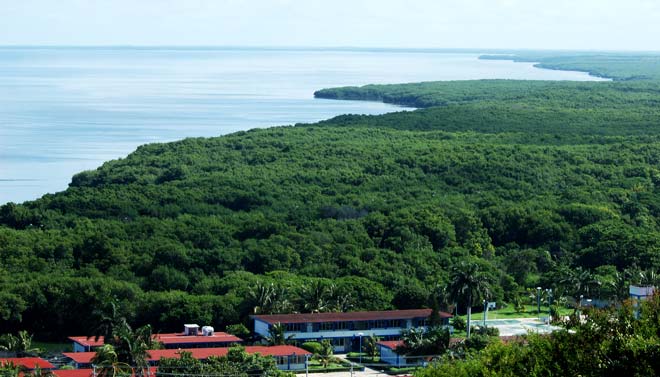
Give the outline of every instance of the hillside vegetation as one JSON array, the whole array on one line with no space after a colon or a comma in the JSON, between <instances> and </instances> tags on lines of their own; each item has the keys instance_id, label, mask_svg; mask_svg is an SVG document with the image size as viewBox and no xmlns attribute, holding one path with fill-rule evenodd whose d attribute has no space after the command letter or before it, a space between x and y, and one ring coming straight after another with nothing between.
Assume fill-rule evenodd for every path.
<instances>
[{"instance_id":1,"label":"hillside vegetation","mask_svg":"<svg viewBox=\"0 0 660 377\"><path fill-rule=\"evenodd\" d=\"M508 81L476 81L373 86L318 91L325 98L381 100L425 109L375 116L347 115L319 123L241 132L221 137L142 146L128 156L74 176L68 190L30 202L0 206L0 333L26 328L42 337L59 338L91 330L99 316L94 312L116 299L133 324L151 323L158 330L177 330L184 321L222 326L243 321L253 312L379 309L448 305L443 288L451 268L464 260L476 261L495 283L489 300L508 303L527 296L528 287L554 288L557 296L626 297L626 284L643 278L639 271L660 268L660 86L653 79L622 82L590 83Z\"/></svg>"}]
</instances>

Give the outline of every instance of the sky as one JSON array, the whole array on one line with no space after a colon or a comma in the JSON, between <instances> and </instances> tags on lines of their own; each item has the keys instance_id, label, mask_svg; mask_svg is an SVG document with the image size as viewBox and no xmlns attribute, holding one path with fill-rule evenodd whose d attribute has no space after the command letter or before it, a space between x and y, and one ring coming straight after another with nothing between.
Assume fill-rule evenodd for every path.
<instances>
[{"instance_id":1,"label":"sky","mask_svg":"<svg viewBox=\"0 0 660 377\"><path fill-rule=\"evenodd\" d=\"M657 41L660 34L660 1L654 0L359 0L0 0L0 45L52 45L239 46L445 48L603 50L659 50Z\"/></svg>"}]
</instances>

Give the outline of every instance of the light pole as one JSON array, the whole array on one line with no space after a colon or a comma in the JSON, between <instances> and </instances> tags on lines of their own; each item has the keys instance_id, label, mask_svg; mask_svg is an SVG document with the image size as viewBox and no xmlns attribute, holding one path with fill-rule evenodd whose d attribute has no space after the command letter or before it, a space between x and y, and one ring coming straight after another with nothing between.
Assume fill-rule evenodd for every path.
<instances>
[{"instance_id":1,"label":"light pole","mask_svg":"<svg viewBox=\"0 0 660 377\"><path fill-rule=\"evenodd\" d=\"M552 290L550 287L549 289L545 289L548 294L548 311L549 317L548 315L549 321L552 320L552 311L551 307L552 303Z\"/></svg>"},{"instance_id":2,"label":"light pole","mask_svg":"<svg viewBox=\"0 0 660 377\"><path fill-rule=\"evenodd\" d=\"M487 300L483 300L484 309L483 312L483 327L486 327L487 313Z\"/></svg>"},{"instance_id":3,"label":"light pole","mask_svg":"<svg viewBox=\"0 0 660 377\"><path fill-rule=\"evenodd\" d=\"M541 287L537 287L537 312L540 317L540 296L542 288Z\"/></svg>"},{"instance_id":4,"label":"light pole","mask_svg":"<svg viewBox=\"0 0 660 377\"><path fill-rule=\"evenodd\" d=\"M582 313L581 309L584 295L580 295L580 298L578 306L579 310L578 311L578 320L580 324L581 322L581 317Z\"/></svg>"},{"instance_id":5,"label":"light pole","mask_svg":"<svg viewBox=\"0 0 660 377\"><path fill-rule=\"evenodd\" d=\"M364 335L365 334L361 332L357 334L359 337L359 363L362 364L362 338Z\"/></svg>"}]
</instances>

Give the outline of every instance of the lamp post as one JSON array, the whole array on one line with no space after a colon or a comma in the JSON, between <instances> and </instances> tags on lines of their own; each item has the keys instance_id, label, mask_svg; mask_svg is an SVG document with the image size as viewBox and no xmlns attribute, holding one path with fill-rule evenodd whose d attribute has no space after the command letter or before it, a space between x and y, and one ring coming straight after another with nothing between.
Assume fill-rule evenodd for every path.
<instances>
[{"instance_id":1,"label":"lamp post","mask_svg":"<svg viewBox=\"0 0 660 377\"><path fill-rule=\"evenodd\" d=\"M578 305L579 310L578 311L578 320L580 324L581 322L581 317L582 313L581 309L584 295L580 295L580 299Z\"/></svg>"},{"instance_id":2,"label":"lamp post","mask_svg":"<svg viewBox=\"0 0 660 377\"><path fill-rule=\"evenodd\" d=\"M483 300L484 309L483 310L483 327L486 327L487 305L487 300Z\"/></svg>"},{"instance_id":3,"label":"lamp post","mask_svg":"<svg viewBox=\"0 0 660 377\"><path fill-rule=\"evenodd\" d=\"M540 317L540 296L542 288L541 287L537 287L537 312Z\"/></svg>"},{"instance_id":4,"label":"lamp post","mask_svg":"<svg viewBox=\"0 0 660 377\"><path fill-rule=\"evenodd\" d=\"M357 334L359 337L359 363L362 364L362 338L364 335L365 334L361 332Z\"/></svg>"},{"instance_id":5,"label":"lamp post","mask_svg":"<svg viewBox=\"0 0 660 377\"><path fill-rule=\"evenodd\" d=\"M548 312L549 316L548 317L550 321L552 318L552 313L551 309L552 301L552 289L550 288L548 289L546 289L546 291L548 295Z\"/></svg>"}]
</instances>

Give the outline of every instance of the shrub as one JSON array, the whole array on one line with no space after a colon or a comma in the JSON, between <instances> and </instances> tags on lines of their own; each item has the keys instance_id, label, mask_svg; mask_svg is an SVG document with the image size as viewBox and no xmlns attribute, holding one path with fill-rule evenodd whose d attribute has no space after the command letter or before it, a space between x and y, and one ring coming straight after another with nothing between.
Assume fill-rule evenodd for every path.
<instances>
[{"instance_id":1,"label":"shrub","mask_svg":"<svg viewBox=\"0 0 660 377\"><path fill-rule=\"evenodd\" d=\"M477 333L466 339L465 344L468 349L475 350L481 350L487 347L491 340L489 336Z\"/></svg>"},{"instance_id":2,"label":"shrub","mask_svg":"<svg viewBox=\"0 0 660 377\"><path fill-rule=\"evenodd\" d=\"M471 329L471 333L477 335L479 335L495 337L499 336L499 329L495 327L481 326L472 326Z\"/></svg>"},{"instance_id":3,"label":"shrub","mask_svg":"<svg viewBox=\"0 0 660 377\"><path fill-rule=\"evenodd\" d=\"M323 348L320 342L306 342L301 345L301 348L307 351L317 355L321 353Z\"/></svg>"},{"instance_id":4,"label":"shrub","mask_svg":"<svg viewBox=\"0 0 660 377\"><path fill-rule=\"evenodd\" d=\"M461 317L454 317L452 323L453 327L457 330L459 331L463 331L466 330L466 320Z\"/></svg>"}]
</instances>

